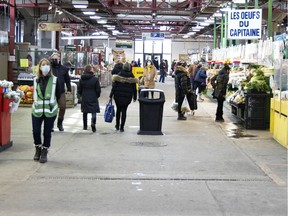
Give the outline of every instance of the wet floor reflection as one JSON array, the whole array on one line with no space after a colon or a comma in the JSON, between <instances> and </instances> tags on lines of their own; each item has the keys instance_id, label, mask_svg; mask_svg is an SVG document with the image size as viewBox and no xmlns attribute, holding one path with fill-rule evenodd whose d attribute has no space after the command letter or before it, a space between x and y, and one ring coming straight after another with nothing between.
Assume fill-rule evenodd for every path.
<instances>
[{"instance_id":1,"label":"wet floor reflection","mask_svg":"<svg viewBox=\"0 0 288 216\"><path fill-rule=\"evenodd\" d=\"M228 137L239 139L240 138L245 138L247 139L256 137L258 136L249 134L247 130L243 127L242 123L236 122L237 123L233 122L225 124L224 129L225 127L225 131Z\"/></svg>"}]
</instances>

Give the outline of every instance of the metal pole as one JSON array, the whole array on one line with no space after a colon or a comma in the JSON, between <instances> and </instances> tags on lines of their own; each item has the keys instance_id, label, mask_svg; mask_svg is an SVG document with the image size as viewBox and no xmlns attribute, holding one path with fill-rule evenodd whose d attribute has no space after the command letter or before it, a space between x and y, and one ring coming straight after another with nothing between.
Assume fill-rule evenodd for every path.
<instances>
[{"instance_id":1,"label":"metal pole","mask_svg":"<svg viewBox=\"0 0 288 216\"><path fill-rule=\"evenodd\" d=\"M221 23L221 48L223 48L223 36L224 32L223 34L224 30L224 19L223 14L222 12Z\"/></svg>"},{"instance_id":2,"label":"metal pole","mask_svg":"<svg viewBox=\"0 0 288 216\"><path fill-rule=\"evenodd\" d=\"M15 0L10 0L10 8L9 6L10 14L10 23L9 40L9 56L15 56ZM13 77L13 63L14 62L10 61L8 63L8 80L14 82Z\"/></svg>"},{"instance_id":3,"label":"metal pole","mask_svg":"<svg viewBox=\"0 0 288 216\"><path fill-rule=\"evenodd\" d=\"M268 36L269 38L273 36L272 33L272 12L273 0L269 0L268 3Z\"/></svg>"},{"instance_id":4,"label":"metal pole","mask_svg":"<svg viewBox=\"0 0 288 216\"><path fill-rule=\"evenodd\" d=\"M217 45L217 40L216 27L216 17L214 17L214 49L216 49Z\"/></svg>"}]
</instances>

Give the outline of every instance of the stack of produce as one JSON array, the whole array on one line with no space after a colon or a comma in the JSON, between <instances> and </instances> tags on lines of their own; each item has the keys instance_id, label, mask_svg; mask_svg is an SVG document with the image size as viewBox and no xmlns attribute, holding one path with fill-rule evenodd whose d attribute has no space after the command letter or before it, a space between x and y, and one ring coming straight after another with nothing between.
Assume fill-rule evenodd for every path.
<instances>
[{"instance_id":1,"label":"stack of produce","mask_svg":"<svg viewBox=\"0 0 288 216\"><path fill-rule=\"evenodd\" d=\"M24 92L24 96L22 98L20 102L22 104L32 104L33 102L33 86L23 85L22 85L18 87L18 89Z\"/></svg>"}]
</instances>

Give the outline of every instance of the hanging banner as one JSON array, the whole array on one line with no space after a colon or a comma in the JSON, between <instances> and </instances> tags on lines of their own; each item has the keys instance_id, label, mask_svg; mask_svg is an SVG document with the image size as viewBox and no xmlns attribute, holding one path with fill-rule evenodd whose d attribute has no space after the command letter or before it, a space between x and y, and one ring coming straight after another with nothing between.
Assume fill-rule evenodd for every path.
<instances>
[{"instance_id":1,"label":"hanging banner","mask_svg":"<svg viewBox=\"0 0 288 216\"><path fill-rule=\"evenodd\" d=\"M261 39L262 16L262 10L260 9L249 9L245 10L232 10L228 12L228 25L227 38L236 40L237 39L245 39L243 40L252 39Z\"/></svg>"},{"instance_id":2,"label":"hanging banner","mask_svg":"<svg viewBox=\"0 0 288 216\"><path fill-rule=\"evenodd\" d=\"M130 39L116 39L116 48L132 48L133 41Z\"/></svg>"},{"instance_id":3,"label":"hanging banner","mask_svg":"<svg viewBox=\"0 0 288 216\"><path fill-rule=\"evenodd\" d=\"M59 23L50 23L42 22L38 24L38 29L41 31L62 31L62 25Z\"/></svg>"}]
</instances>

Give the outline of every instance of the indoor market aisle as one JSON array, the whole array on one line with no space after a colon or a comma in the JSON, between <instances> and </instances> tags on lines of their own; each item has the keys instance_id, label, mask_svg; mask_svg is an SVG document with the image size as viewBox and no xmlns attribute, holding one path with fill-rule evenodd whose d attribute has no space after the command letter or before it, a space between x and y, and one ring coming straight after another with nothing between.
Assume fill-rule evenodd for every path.
<instances>
[{"instance_id":1,"label":"indoor market aisle","mask_svg":"<svg viewBox=\"0 0 288 216\"><path fill-rule=\"evenodd\" d=\"M31 216L35 215L88 216L170 216L248 215L287 216L287 150L275 141L267 131L245 130L229 112L225 110L225 123L213 122L217 103L207 98L202 103L198 103L199 107L194 116L189 115L187 121L177 121L176 113L170 107L174 99L174 84L172 79L168 78L165 83L157 83L157 88L164 90L166 98L163 117L163 136L137 135L139 128L139 101L130 105L124 133L114 132L114 123L104 123L103 110L108 99L110 87L103 88L100 102L102 111L97 118L97 133L82 130L82 116L79 105L74 108L67 109L64 122L65 132L58 132L56 128L52 138L52 144L46 164L41 164L32 160L34 152L31 124L31 108L21 108L12 115L12 147L0 153L0 216Z\"/></svg>"}]
</instances>

